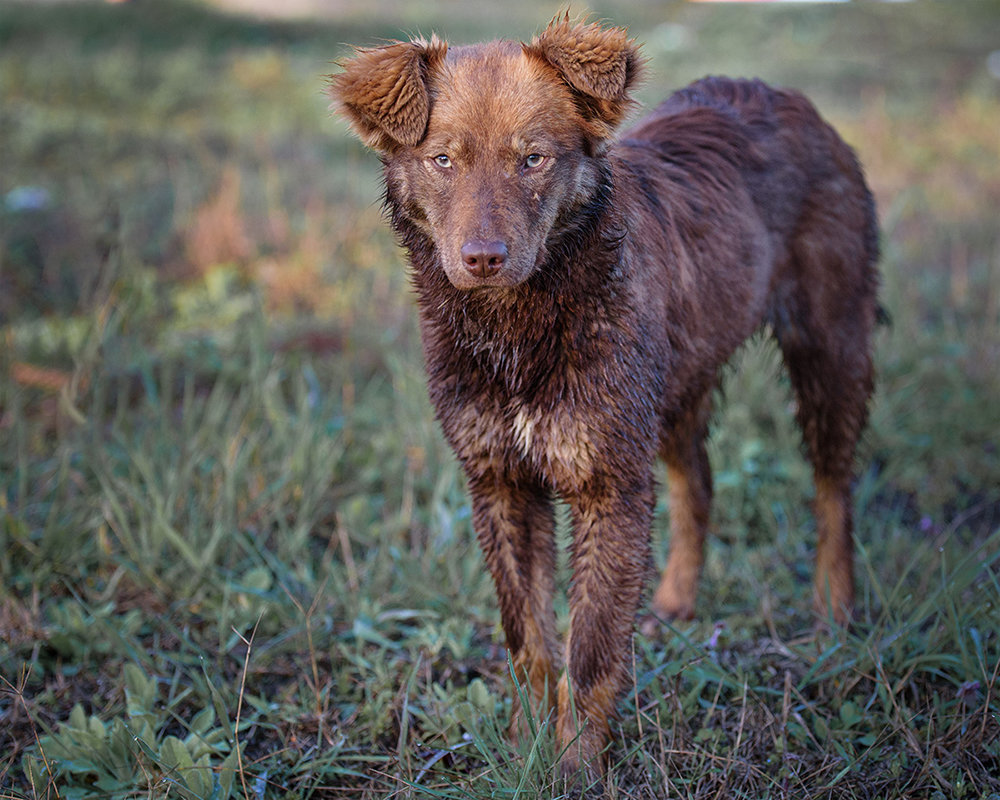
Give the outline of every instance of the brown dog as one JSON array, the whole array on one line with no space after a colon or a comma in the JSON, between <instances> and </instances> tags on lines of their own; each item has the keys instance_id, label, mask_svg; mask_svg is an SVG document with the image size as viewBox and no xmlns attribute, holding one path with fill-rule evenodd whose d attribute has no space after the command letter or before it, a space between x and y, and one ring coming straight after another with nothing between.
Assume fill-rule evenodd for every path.
<instances>
[{"instance_id":1,"label":"brown dog","mask_svg":"<svg viewBox=\"0 0 1000 800\"><path fill-rule=\"evenodd\" d=\"M691 617L712 490L704 439L718 369L753 331L768 323L778 339L797 396L799 420L815 475L818 545L814 600L820 613L844 622L852 606L852 461L873 383L869 341L876 314L877 231L873 203L855 156L802 95L753 81L705 79L675 94L620 139L611 138L631 105L629 91L639 72L638 48L623 30L558 19L528 45L506 41L451 48L435 37L358 51L331 80L331 95L365 143L380 153L384 166L387 210L412 263L431 397L440 422L467 474L477 533L496 586L508 649L538 704L557 686L557 729L565 774L587 764L598 773L611 716L630 669L630 640L650 560L649 538L654 505L653 463L658 453L668 467L672 538L670 560L651 604L657 615ZM570 505L573 533L570 629L564 651L558 647L553 610L555 495Z\"/></svg>"}]
</instances>

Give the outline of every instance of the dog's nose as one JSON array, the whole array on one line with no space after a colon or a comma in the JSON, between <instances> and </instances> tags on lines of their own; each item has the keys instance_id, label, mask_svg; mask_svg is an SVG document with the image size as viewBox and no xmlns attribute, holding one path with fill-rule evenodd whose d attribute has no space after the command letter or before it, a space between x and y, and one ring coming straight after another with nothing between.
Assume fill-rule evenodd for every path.
<instances>
[{"instance_id":1,"label":"dog's nose","mask_svg":"<svg viewBox=\"0 0 1000 800\"><path fill-rule=\"evenodd\" d=\"M468 271L477 277L484 278L494 275L503 267L508 255L507 247L503 241L496 240L492 241L472 240L465 243L461 249L461 255Z\"/></svg>"}]
</instances>

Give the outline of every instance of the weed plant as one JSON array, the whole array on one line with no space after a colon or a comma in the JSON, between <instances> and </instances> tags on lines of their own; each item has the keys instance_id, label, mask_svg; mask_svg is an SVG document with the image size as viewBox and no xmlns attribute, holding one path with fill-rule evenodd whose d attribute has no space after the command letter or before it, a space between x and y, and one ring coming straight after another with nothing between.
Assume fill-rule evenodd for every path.
<instances>
[{"instance_id":1,"label":"weed plant","mask_svg":"<svg viewBox=\"0 0 1000 800\"><path fill-rule=\"evenodd\" d=\"M196 4L0 5L0 798L557 797L552 719L530 719L533 735L511 746L504 729L523 693L512 687L490 581L476 548L462 478L431 416L403 259L379 217L377 165L327 113L322 77L344 45L434 29L454 39L529 35L556 10L523 5L446 18L417 3L395 24L379 2L349 23L268 23L215 14ZM893 321L877 333L878 386L856 481L859 604L852 628L817 634L809 610L812 543L811 489L777 352L764 336L752 341L724 376L711 444L717 495L697 621L634 640L635 679L616 720L606 795L617 798L1000 798L1000 430L1000 83L986 68L1000 30L1000 6L982 1L954 13L947 4L872 4L764 9L611 4L594 8L648 41L647 103L704 72L746 73L807 90L859 151L877 193L883 227L882 300ZM656 520L656 560L661 566L670 532L665 497Z\"/></svg>"}]
</instances>

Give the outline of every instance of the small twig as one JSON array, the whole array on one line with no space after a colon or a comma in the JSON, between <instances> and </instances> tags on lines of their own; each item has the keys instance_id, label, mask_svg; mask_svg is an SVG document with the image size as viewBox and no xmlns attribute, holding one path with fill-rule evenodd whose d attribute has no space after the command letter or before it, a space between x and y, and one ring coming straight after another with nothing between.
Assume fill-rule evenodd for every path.
<instances>
[{"instance_id":1,"label":"small twig","mask_svg":"<svg viewBox=\"0 0 1000 800\"><path fill-rule=\"evenodd\" d=\"M787 729L789 716L791 707L791 693L792 683L790 670L786 669L784 674L781 719L781 743L782 761L787 760L788 752L788 733Z\"/></svg>"},{"instance_id":2,"label":"small twig","mask_svg":"<svg viewBox=\"0 0 1000 800\"><path fill-rule=\"evenodd\" d=\"M308 610L306 610L285 584L281 584L286 594L303 617L305 621L307 640L312 676L312 686L315 704L315 712L319 728L318 733L318 738L323 740L324 736L323 724L325 715L325 710L323 706L319 684L318 658L314 644L311 623L312 618L318 607L330 576L326 576L317 591Z\"/></svg>"},{"instance_id":3,"label":"small twig","mask_svg":"<svg viewBox=\"0 0 1000 800\"><path fill-rule=\"evenodd\" d=\"M662 772L664 783L664 787L667 791L667 795L671 793L672 783L669 778L667 770L667 760L666 755L667 751L664 739L664 733L660 714L659 703L654 708L655 713L657 738L660 749L661 758L658 765Z\"/></svg>"},{"instance_id":4,"label":"small twig","mask_svg":"<svg viewBox=\"0 0 1000 800\"><path fill-rule=\"evenodd\" d=\"M741 745L746 721L748 706L747 707L748 684L747 678L744 680L743 691L742 704L738 728L736 741L731 753L738 757L738 752Z\"/></svg>"},{"instance_id":5,"label":"small twig","mask_svg":"<svg viewBox=\"0 0 1000 800\"><path fill-rule=\"evenodd\" d=\"M38 732L24 696L24 690L27 680L27 664L23 664L21 668L17 687L0 674L0 679L6 686L8 691L19 701L23 708L27 718L37 747L48 776L48 784L46 788L46 793L50 787L57 798L60 797L58 787L55 783L51 766L42 746ZM32 792L36 798L42 796L34 785L33 776L29 770L28 778L32 785Z\"/></svg>"},{"instance_id":6,"label":"small twig","mask_svg":"<svg viewBox=\"0 0 1000 800\"><path fill-rule=\"evenodd\" d=\"M347 569L348 587L355 592L359 590L359 582L357 569L353 556L350 542L347 531L339 514L336 514L336 526L346 569Z\"/></svg>"},{"instance_id":7,"label":"small twig","mask_svg":"<svg viewBox=\"0 0 1000 800\"><path fill-rule=\"evenodd\" d=\"M246 680L253 641L263 614L262 610L250 634L249 640L233 627L232 629L246 646L246 652L241 675L234 733L235 744L237 752L238 769L245 800L251 800L250 794L247 785L241 747L239 739L240 731L240 725Z\"/></svg>"},{"instance_id":8,"label":"small twig","mask_svg":"<svg viewBox=\"0 0 1000 800\"><path fill-rule=\"evenodd\" d=\"M633 686L634 700L635 705L637 726L640 739L643 737L643 729L640 708L640 700L637 683L636 666L635 635L631 636L632 664L631 674Z\"/></svg>"},{"instance_id":9,"label":"small twig","mask_svg":"<svg viewBox=\"0 0 1000 800\"><path fill-rule=\"evenodd\" d=\"M992 675L986 686L986 694L983 705L983 711L980 729L980 737L984 739L986 734L986 728L990 718L991 695L997 682L997 678L1000 673L1000 659L999 657L994 667Z\"/></svg>"}]
</instances>

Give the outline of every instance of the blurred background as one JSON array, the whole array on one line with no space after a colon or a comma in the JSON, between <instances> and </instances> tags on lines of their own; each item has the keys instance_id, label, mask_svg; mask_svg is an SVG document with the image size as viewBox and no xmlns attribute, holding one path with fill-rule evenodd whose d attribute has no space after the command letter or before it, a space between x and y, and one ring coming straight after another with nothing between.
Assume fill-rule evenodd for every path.
<instances>
[{"instance_id":1,"label":"blurred background","mask_svg":"<svg viewBox=\"0 0 1000 800\"><path fill-rule=\"evenodd\" d=\"M434 32L452 41L530 37L566 4L550 2L172 0L1 2L0 7L0 677L0 791L24 792L54 779L37 758L45 750L84 760L57 731L86 731L92 714L112 739L116 719L149 725L150 748L116 773L96 764L75 774L89 787L99 773L125 793L152 763L168 763L166 739L192 742L194 719L220 744L191 754L217 765L237 752L224 721L244 695L245 752L285 786L305 787L298 768L323 743L326 786L375 787L373 771L400 770L412 778L431 756L410 753L407 736L453 743L469 732L455 708L491 709L502 698L503 658L491 586L479 563L459 472L437 431L424 393L421 357L404 261L381 215L379 164L329 111L325 77L354 46ZM803 90L857 150L877 198L883 238L882 299L893 321L877 333L879 385L859 463L858 508L863 621L881 621L890 605L928 597L948 565L966 564L958 602L988 616L981 592L996 591L1000 491L1000 2L697 3L601 0L588 5L592 16L629 27L650 63L638 98L647 106L705 73L755 77ZM717 498L706 576L704 622L725 618L737 641L807 628L811 547L810 486L774 348L759 338L729 372L712 442ZM950 660L932 680L967 681ZM661 500L656 531L666 541L666 505ZM681 657L669 648L646 656L653 661ZM399 687L423 685L419 704Z\"/></svg>"}]
</instances>

